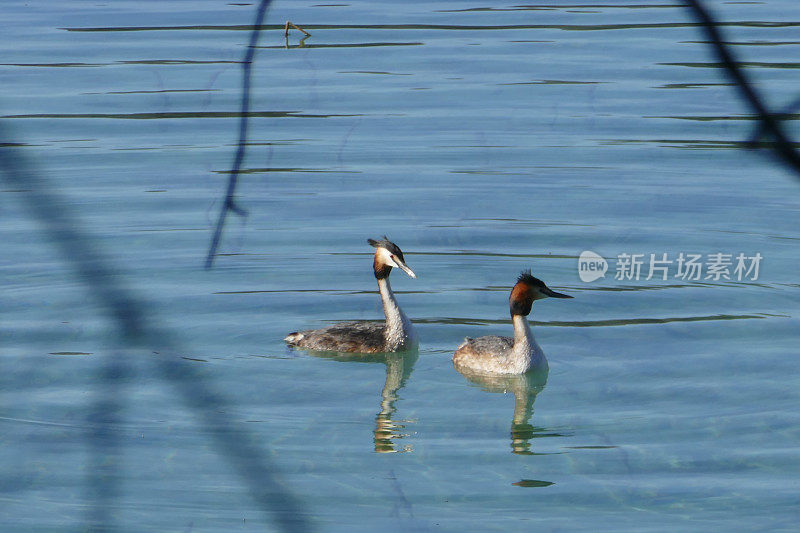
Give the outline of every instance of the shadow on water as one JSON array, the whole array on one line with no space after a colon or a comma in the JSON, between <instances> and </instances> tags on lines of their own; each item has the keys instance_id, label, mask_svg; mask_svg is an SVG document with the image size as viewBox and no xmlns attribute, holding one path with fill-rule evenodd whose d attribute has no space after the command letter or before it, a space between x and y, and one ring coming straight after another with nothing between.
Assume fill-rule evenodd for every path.
<instances>
[{"instance_id":1,"label":"shadow on water","mask_svg":"<svg viewBox=\"0 0 800 533\"><path fill-rule=\"evenodd\" d=\"M160 379L170 384L189 410L197 416L217 450L239 475L259 508L272 518L274 527L283 531L308 531L312 527L302 504L282 481L279 467L238 421L228 417L230 402L209 379L175 355L186 351L177 344L170 333L160 328L151 317L151 306L129 287L99 246L82 231L77 217L64 199L13 142L0 144L0 176L9 188L26 192L20 199L31 217L42 224L42 231L52 242L72 269L117 328L115 343L119 350L100 361L85 437L89 453L85 487L86 531L113 531L119 529L117 508L123 496L122 487L124 480L120 473L126 441L118 434L123 422L122 414L128 400L125 384L137 370L133 364L151 364ZM0 125L0 138L13 139L4 125ZM61 356L72 352L52 352Z\"/></svg>"},{"instance_id":2,"label":"shadow on water","mask_svg":"<svg viewBox=\"0 0 800 533\"><path fill-rule=\"evenodd\" d=\"M375 419L374 438L374 450L378 453L391 453L412 451L411 445L405 445L399 448L396 441L409 435L403 431L409 420L399 420L395 419L396 409L395 403L398 399L398 393L405 385L412 372L419 355L418 348L404 352L371 354L362 354L331 352L307 351L312 356L341 362L354 363L373 363L384 364L386 368L386 375L385 382L380 394L380 408Z\"/></svg>"},{"instance_id":3,"label":"shadow on water","mask_svg":"<svg viewBox=\"0 0 800 533\"><path fill-rule=\"evenodd\" d=\"M124 496L123 453L130 445L121 435L124 409L128 401L126 385L138 370L135 365L147 363L153 367L160 380L170 384L189 410L196 415L208 438L237 474L262 512L270 518L274 529L284 531L310 531L312 526L302 503L283 482L280 470L266 451L238 420L229 417L231 402L202 374L176 355L184 351L174 339L152 316L152 306L129 287L114 262L107 257L98 243L83 230L78 216L52 182L39 172L34 162L25 155L4 122L0 126L0 177L8 188L25 192L19 199L29 217L40 223L42 233L57 249L64 261L101 307L103 314L117 328L114 337L115 352L99 362L84 438L88 453L84 489L85 524L80 529L91 531L115 531L121 529L119 519L120 501ZM256 21L260 23L270 0L261 0ZM52 352L61 355L77 352ZM246 105L241 115L247 116Z\"/></svg>"},{"instance_id":4,"label":"shadow on water","mask_svg":"<svg viewBox=\"0 0 800 533\"><path fill-rule=\"evenodd\" d=\"M537 395L544 389L548 376L548 370L538 371L520 375L498 375L472 372L468 370L461 369L457 370L471 383L490 393L513 393L515 401L510 433L512 453L523 455L536 455L531 449L530 439L561 435L550 432L543 428L535 427L530 423L533 412L533 405Z\"/></svg>"}]
</instances>

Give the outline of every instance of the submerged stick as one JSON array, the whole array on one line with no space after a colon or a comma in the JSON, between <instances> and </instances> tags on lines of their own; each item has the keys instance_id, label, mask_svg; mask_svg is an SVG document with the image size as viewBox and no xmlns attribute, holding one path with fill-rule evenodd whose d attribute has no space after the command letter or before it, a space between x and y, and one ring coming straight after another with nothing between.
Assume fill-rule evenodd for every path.
<instances>
[{"instance_id":1,"label":"submerged stick","mask_svg":"<svg viewBox=\"0 0 800 533\"><path fill-rule=\"evenodd\" d=\"M285 25L285 37L288 37L290 27L300 31L306 35L306 37L312 36L311 35L311 34L302 28L296 25L290 21L287 21Z\"/></svg>"}]
</instances>

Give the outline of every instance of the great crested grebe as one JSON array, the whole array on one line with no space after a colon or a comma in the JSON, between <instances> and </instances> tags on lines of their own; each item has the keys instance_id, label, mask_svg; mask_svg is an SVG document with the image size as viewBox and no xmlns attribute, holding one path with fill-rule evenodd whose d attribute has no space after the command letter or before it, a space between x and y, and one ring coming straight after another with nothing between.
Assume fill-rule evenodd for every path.
<instances>
[{"instance_id":1,"label":"great crested grebe","mask_svg":"<svg viewBox=\"0 0 800 533\"><path fill-rule=\"evenodd\" d=\"M359 322L338 323L325 328L290 333L284 340L291 346L314 351L364 353L384 353L401 351L415 347L417 342L415 332L411 322L399 307L389 282L389 276L393 267L400 268L412 278L417 276L405 263L402 251L384 235L383 240L368 239L368 243L376 248L373 266L374 274L378 284L386 319L385 323Z\"/></svg>"},{"instance_id":2,"label":"great crested grebe","mask_svg":"<svg viewBox=\"0 0 800 533\"><path fill-rule=\"evenodd\" d=\"M536 342L532 333L526 317L530 313L533 301L547 297L562 298L572 298L572 296L552 291L540 280L532 276L531 271L522 271L509 297L510 311L514 328L514 337L486 336L475 339L467 338L456 350L453 357L453 363L457 370L497 374L523 374L532 370L543 370L549 368L543 352Z\"/></svg>"}]
</instances>

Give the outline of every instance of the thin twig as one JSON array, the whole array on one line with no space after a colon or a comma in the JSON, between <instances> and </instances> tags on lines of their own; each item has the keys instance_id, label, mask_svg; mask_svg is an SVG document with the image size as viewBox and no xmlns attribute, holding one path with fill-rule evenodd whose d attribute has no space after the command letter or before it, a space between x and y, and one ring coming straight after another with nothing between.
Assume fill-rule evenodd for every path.
<instances>
[{"instance_id":1,"label":"thin twig","mask_svg":"<svg viewBox=\"0 0 800 533\"><path fill-rule=\"evenodd\" d=\"M243 62L243 73L241 106L239 130L239 139L232 169L229 179L226 194L221 208L216 227L206 259L205 268L208 269L212 267L217 251L228 212L232 212L241 216L246 216L247 212L235 203L235 191L242 162L244 158L247 138L250 100L251 76L251 68L255 52L266 10L272 0L261 0L257 10L255 21Z\"/></svg>"},{"instance_id":2,"label":"thin twig","mask_svg":"<svg viewBox=\"0 0 800 533\"><path fill-rule=\"evenodd\" d=\"M768 110L756 90L740 67L732 51L725 45L717 24L712 18L700 0L685 0L687 6L691 9L703 28L707 37L713 45L717 57L724 65L729 75L733 80L745 100L759 118L761 126L760 131L769 135L774 139L773 149L780 158L800 173L800 153L795 149L791 140L786 134L780 120Z\"/></svg>"}]
</instances>

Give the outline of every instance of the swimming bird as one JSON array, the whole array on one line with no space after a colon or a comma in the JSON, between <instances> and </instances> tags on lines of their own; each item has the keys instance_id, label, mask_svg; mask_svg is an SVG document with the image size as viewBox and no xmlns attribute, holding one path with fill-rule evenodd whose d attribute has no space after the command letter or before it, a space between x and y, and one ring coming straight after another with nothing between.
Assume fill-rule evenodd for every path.
<instances>
[{"instance_id":1,"label":"swimming bird","mask_svg":"<svg viewBox=\"0 0 800 533\"><path fill-rule=\"evenodd\" d=\"M392 268L399 268L411 277L416 279L416 274L406 265L402 250L385 236L380 240L368 239L368 243L376 249L374 256L373 269L381 297L385 316L385 323L363 322L348 322L335 324L324 328L290 333L284 340L288 345L308 350L359 353L384 353L401 351L415 347L417 343L416 335L411 322L401 309L390 286L389 278Z\"/></svg>"},{"instance_id":2,"label":"swimming bird","mask_svg":"<svg viewBox=\"0 0 800 533\"><path fill-rule=\"evenodd\" d=\"M572 296L556 292L548 288L545 283L534 277L529 270L522 272L511 292L509 301L515 337L487 336L475 339L467 338L456 350L453 357L453 363L457 370L497 374L523 374L532 370L541 370L549 368L543 352L536 342L532 333L526 317L531 311L533 301L547 297L560 298L572 298Z\"/></svg>"}]
</instances>

